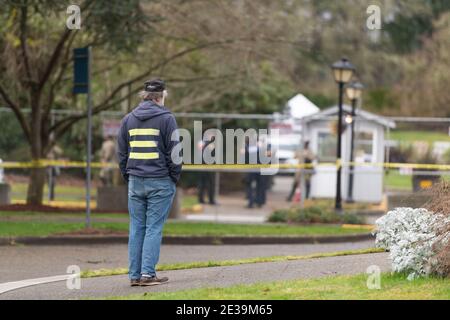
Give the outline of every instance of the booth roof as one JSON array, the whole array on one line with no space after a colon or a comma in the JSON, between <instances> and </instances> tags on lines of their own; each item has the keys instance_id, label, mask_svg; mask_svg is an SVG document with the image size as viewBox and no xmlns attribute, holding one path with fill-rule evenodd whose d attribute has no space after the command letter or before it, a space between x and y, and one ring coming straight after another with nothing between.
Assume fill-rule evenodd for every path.
<instances>
[{"instance_id":1,"label":"booth roof","mask_svg":"<svg viewBox=\"0 0 450 320\"><path fill-rule=\"evenodd\" d=\"M396 126L395 122L385 117L369 112L365 111L361 109L356 109L356 117L375 122L386 127L395 128ZM334 106L317 113L306 117L302 120L306 123L314 121L321 120L334 116L338 114L338 106ZM344 104L343 107L343 111L347 113L351 113L352 107L348 105Z\"/></svg>"},{"instance_id":2,"label":"booth roof","mask_svg":"<svg viewBox=\"0 0 450 320\"><path fill-rule=\"evenodd\" d=\"M287 102L286 106L289 108L291 116L296 119L299 119L310 116L314 114L317 114L320 110L318 107L303 95L302 94L298 94L292 98Z\"/></svg>"}]
</instances>

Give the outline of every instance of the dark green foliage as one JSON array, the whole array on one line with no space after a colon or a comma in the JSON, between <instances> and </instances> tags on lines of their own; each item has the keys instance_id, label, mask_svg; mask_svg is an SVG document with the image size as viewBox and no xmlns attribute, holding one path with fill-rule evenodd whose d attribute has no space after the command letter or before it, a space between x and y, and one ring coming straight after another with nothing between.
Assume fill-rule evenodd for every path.
<instances>
[{"instance_id":1,"label":"dark green foliage","mask_svg":"<svg viewBox=\"0 0 450 320\"><path fill-rule=\"evenodd\" d=\"M424 0L426 9L428 7L429 11L421 12L413 14L400 14L396 15L395 19L385 24L385 30L389 36L395 52L402 54L410 53L420 48L424 38L431 36L434 30L433 25L433 21L438 18L443 13L450 11L450 1L446 0Z\"/></svg>"},{"instance_id":2,"label":"dark green foliage","mask_svg":"<svg viewBox=\"0 0 450 320\"><path fill-rule=\"evenodd\" d=\"M92 17L86 27L89 31L96 35L99 43L103 43L114 50L119 50L124 49L134 51L138 48L134 47L142 42L145 36L148 41L152 28L152 24L160 20L160 18L151 16L145 14L142 8L142 1L138 0L130 0L126 1L120 0L97 0L93 2L91 11Z\"/></svg>"},{"instance_id":3,"label":"dark green foliage","mask_svg":"<svg viewBox=\"0 0 450 320\"><path fill-rule=\"evenodd\" d=\"M433 30L432 21L431 17L420 15L415 15L410 17L401 15L399 15L396 19L391 22L385 24L385 29L391 38L391 42L396 52L403 54L411 52L421 47L422 41L422 37L426 36L430 36Z\"/></svg>"},{"instance_id":4,"label":"dark green foliage","mask_svg":"<svg viewBox=\"0 0 450 320\"><path fill-rule=\"evenodd\" d=\"M288 221L288 213L290 213L286 210L277 210L273 212L268 219L268 222L277 223L283 223Z\"/></svg>"},{"instance_id":5,"label":"dark green foliage","mask_svg":"<svg viewBox=\"0 0 450 320\"><path fill-rule=\"evenodd\" d=\"M77 161L86 161L86 144L87 138L86 121L81 121L72 126L69 130L68 129L62 137L59 140L58 146L62 148L63 152L63 157L66 158ZM100 161L98 153L100 150L104 139L102 133L102 120L99 118L94 118L93 123L93 130L92 143L94 155L94 160Z\"/></svg>"},{"instance_id":6,"label":"dark green foliage","mask_svg":"<svg viewBox=\"0 0 450 320\"><path fill-rule=\"evenodd\" d=\"M291 98L295 93L290 83L282 79L272 78L275 76L271 71L267 71L268 75L265 75L264 80L257 82L250 79L246 82L249 84L243 86L240 91L227 93L221 96L215 101L205 108L212 112L222 112L225 110L228 112L255 113L264 114L280 111L289 98Z\"/></svg>"},{"instance_id":7,"label":"dark green foliage","mask_svg":"<svg viewBox=\"0 0 450 320\"><path fill-rule=\"evenodd\" d=\"M434 16L434 17L438 17L441 14L450 11L450 1L446 0L428 0L428 2L431 7L432 12Z\"/></svg>"},{"instance_id":8,"label":"dark green foliage","mask_svg":"<svg viewBox=\"0 0 450 320\"><path fill-rule=\"evenodd\" d=\"M315 105L321 109L324 109L329 107L336 103L336 100L333 96L332 98L319 93L310 93L312 94L307 93L305 94L304 94L308 99L312 101Z\"/></svg>"},{"instance_id":9,"label":"dark green foliage","mask_svg":"<svg viewBox=\"0 0 450 320\"><path fill-rule=\"evenodd\" d=\"M341 219L343 224L363 224L365 223L365 219L355 214L345 213L344 214Z\"/></svg>"},{"instance_id":10,"label":"dark green foliage","mask_svg":"<svg viewBox=\"0 0 450 320\"><path fill-rule=\"evenodd\" d=\"M161 20L161 17L150 15L143 10L143 4L156 1L154 0L147 1L137 0L87 0L79 4L81 11L81 25L84 33L95 38L93 46L104 46L114 52L122 50L131 51L135 51L144 38L149 39L152 30L152 24ZM13 10L17 10L27 5L28 16L38 15L44 18L50 17L61 16L61 19L66 19L60 14L65 13L70 3L62 1L48 0L39 1L11 0L1 3L2 11L9 16Z\"/></svg>"},{"instance_id":11,"label":"dark green foliage","mask_svg":"<svg viewBox=\"0 0 450 320\"><path fill-rule=\"evenodd\" d=\"M18 122L13 114L8 112L0 112L0 126L2 129L3 134L0 135L0 159L8 161L21 161L30 159L29 151L26 146L28 146L22 131Z\"/></svg>"},{"instance_id":12,"label":"dark green foliage","mask_svg":"<svg viewBox=\"0 0 450 320\"><path fill-rule=\"evenodd\" d=\"M345 213L340 215L333 211L332 210L316 206L305 208L303 209L299 208L283 209L277 210L272 213L268 220L269 222L278 223L282 222L295 223L324 223L337 224L341 223L348 224L364 224L365 220L364 218L352 213Z\"/></svg>"},{"instance_id":13,"label":"dark green foliage","mask_svg":"<svg viewBox=\"0 0 450 320\"><path fill-rule=\"evenodd\" d=\"M396 98L390 90L386 88L375 88L377 89L368 90L366 94L365 102L365 107L372 110L376 112L380 112L389 109L391 110L397 106L398 106L398 102Z\"/></svg>"}]
</instances>

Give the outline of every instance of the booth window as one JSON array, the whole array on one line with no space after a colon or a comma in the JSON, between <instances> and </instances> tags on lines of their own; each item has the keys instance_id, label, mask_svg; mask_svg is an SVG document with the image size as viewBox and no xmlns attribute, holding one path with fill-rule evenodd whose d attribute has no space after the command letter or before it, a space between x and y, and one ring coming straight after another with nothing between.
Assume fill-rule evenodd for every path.
<instances>
[{"instance_id":1,"label":"booth window","mask_svg":"<svg viewBox=\"0 0 450 320\"><path fill-rule=\"evenodd\" d=\"M336 160L336 149L337 147L336 136L331 133L327 132L319 132L318 135L318 150L317 155L320 162L335 162Z\"/></svg>"},{"instance_id":2,"label":"booth window","mask_svg":"<svg viewBox=\"0 0 450 320\"><path fill-rule=\"evenodd\" d=\"M354 153L356 162L373 162L374 157L373 152L373 139L374 137L373 132L363 131L357 131L355 135L355 151Z\"/></svg>"}]
</instances>

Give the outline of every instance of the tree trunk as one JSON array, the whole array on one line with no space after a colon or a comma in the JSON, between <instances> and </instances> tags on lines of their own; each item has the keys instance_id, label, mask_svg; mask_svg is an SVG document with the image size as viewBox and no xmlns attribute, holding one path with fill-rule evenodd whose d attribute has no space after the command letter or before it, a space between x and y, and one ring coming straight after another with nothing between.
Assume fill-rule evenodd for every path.
<instances>
[{"instance_id":1,"label":"tree trunk","mask_svg":"<svg viewBox=\"0 0 450 320\"><path fill-rule=\"evenodd\" d=\"M43 195L44 187L46 179L46 168L31 168L30 171L29 184L27 194L27 205L41 205L43 200Z\"/></svg>"},{"instance_id":2,"label":"tree trunk","mask_svg":"<svg viewBox=\"0 0 450 320\"><path fill-rule=\"evenodd\" d=\"M31 137L30 141L31 153L33 161L37 161L45 157L44 152L45 148L44 143L49 141L44 138L48 136L47 132L42 132L42 112L40 102L40 91L32 91L30 100L31 102ZM46 177L46 168L31 168L30 173L29 184L27 194L27 205L41 205L43 201L43 194Z\"/></svg>"}]
</instances>

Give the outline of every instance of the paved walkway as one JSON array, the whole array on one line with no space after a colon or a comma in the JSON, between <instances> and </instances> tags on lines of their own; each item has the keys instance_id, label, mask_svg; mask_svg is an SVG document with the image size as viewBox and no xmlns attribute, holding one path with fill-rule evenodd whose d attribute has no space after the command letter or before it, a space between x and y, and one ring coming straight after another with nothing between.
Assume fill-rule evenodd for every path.
<instances>
[{"instance_id":1,"label":"paved walkway","mask_svg":"<svg viewBox=\"0 0 450 320\"><path fill-rule=\"evenodd\" d=\"M250 209L246 207L248 203L245 197L245 193L241 192L235 194L225 195L221 195L218 200L219 205L214 206L208 205L204 205L203 212L183 215L186 220L201 221L212 221L219 222L242 223L261 223L265 222L272 212L278 209L289 208L291 204L286 201L286 198L290 190L293 178L288 176L277 176L274 180L274 184L271 190L267 192L267 204L261 208L256 208Z\"/></svg>"},{"instance_id":2,"label":"paved walkway","mask_svg":"<svg viewBox=\"0 0 450 320\"><path fill-rule=\"evenodd\" d=\"M116 244L114 245L80 245L74 246L70 245L56 246L1 246L0 251L0 283L65 274L68 266L77 265L83 270L89 270L105 268L122 268L128 266L127 245ZM204 246L162 245L160 263L164 264L168 263L239 259L280 255L308 255L306 254L362 249L374 247L374 241L363 241L365 242L345 243L318 244L276 245L236 245Z\"/></svg>"},{"instance_id":3,"label":"paved walkway","mask_svg":"<svg viewBox=\"0 0 450 320\"><path fill-rule=\"evenodd\" d=\"M120 276L83 279L81 290L67 290L65 280L53 283L37 285L0 294L0 299L65 299L122 295L145 292L172 291L203 287L223 287L235 284L318 277L330 275L364 273L367 267L376 264L383 270L390 270L386 254L363 255L283 262L251 264L247 265L161 272L161 275L166 275L172 280L166 285L149 288L129 288L127 276ZM71 265L78 265L82 270L93 269L127 267L127 245L92 245L90 246L24 246L2 247L0 251L0 287L6 283L28 279L65 275L67 267ZM236 259L282 255L297 255L369 248L374 246L373 240L364 242L305 245L195 246L182 246L168 245L162 247L160 264L169 263ZM264 221L274 209L289 206L285 199L292 178L282 177L276 184L273 191L268 195L268 205L260 209L245 209L246 199L238 197L220 197L221 206L206 206L204 213L187 215L188 220L259 223ZM239 215L231 214L239 211Z\"/></svg>"},{"instance_id":4,"label":"paved walkway","mask_svg":"<svg viewBox=\"0 0 450 320\"><path fill-rule=\"evenodd\" d=\"M130 287L126 275L83 279L79 290L68 290L65 281L45 284L14 290L0 295L0 299L75 299L93 297L118 296L149 292L163 292L184 290L205 287L225 287L238 284L245 284L283 280L313 278L327 276L356 274L365 273L369 266L376 265L383 271L388 271L390 267L387 253L358 255L294 261L251 264L227 267L219 267L160 272L160 276L168 276L170 280L169 284L153 287Z\"/></svg>"}]
</instances>

